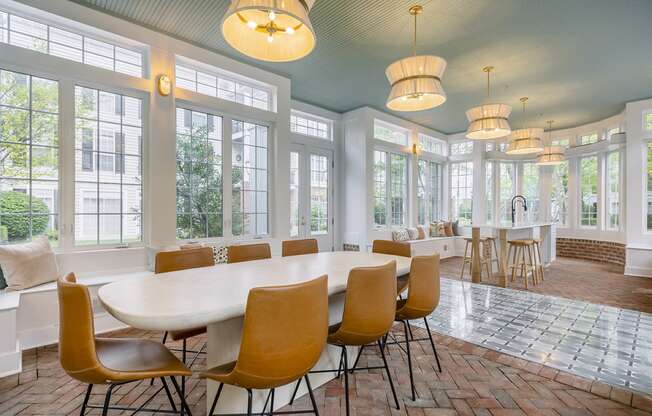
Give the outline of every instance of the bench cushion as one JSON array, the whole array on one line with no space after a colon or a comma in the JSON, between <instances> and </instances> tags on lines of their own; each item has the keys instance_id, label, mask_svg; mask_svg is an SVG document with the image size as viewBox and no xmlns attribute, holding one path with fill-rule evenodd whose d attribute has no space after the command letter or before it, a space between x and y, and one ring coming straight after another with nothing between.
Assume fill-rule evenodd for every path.
<instances>
[{"instance_id":1,"label":"bench cushion","mask_svg":"<svg viewBox=\"0 0 652 416\"><path fill-rule=\"evenodd\" d=\"M4 274L5 279L8 286L6 290L10 291L21 290L40 285L44 283L55 281L59 276L58 268L54 253L51 248L47 236L42 236L31 242L24 244L8 245L0 246L0 261Z\"/></svg>"}]
</instances>

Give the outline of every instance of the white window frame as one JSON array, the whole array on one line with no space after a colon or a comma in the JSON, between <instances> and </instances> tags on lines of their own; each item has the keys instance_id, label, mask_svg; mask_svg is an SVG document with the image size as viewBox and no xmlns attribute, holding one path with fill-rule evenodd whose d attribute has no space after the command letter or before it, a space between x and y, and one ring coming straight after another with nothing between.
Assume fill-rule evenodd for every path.
<instances>
[{"instance_id":1,"label":"white window frame","mask_svg":"<svg viewBox=\"0 0 652 416\"><path fill-rule=\"evenodd\" d=\"M623 178L623 159L624 153L619 149L604 154L604 187L603 185L604 193L604 218L603 222L605 231L620 231L623 226L623 187L624 183ZM618 174L618 223L616 227L612 227L610 224L609 214L610 200L610 190L609 188L611 184L609 178L610 171L609 158L613 154L618 154L618 166L617 170Z\"/></svg>"},{"instance_id":2,"label":"white window frame","mask_svg":"<svg viewBox=\"0 0 652 416\"><path fill-rule=\"evenodd\" d=\"M451 142L449 146L449 156L458 156L471 155L473 152L474 144L472 140L463 140L461 141ZM454 149L459 149L465 151L454 151Z\"/></svg>"},{"instance_id":3,"label":"white window frame","mask_svg":"<svg viewBox=\"0 0 652 416\"><path fill-rule=\"evenodd\" d=\"M577 225L579 229L599 231L601 227L600 202L602 197L603 187L600 179L602 174L601 169L601 154L585 154L587 155L582 155L577 158L577 179L578 177L577 186ZM597 167L596 178L597 183L596 186L596 201L597 205L596 212L596 222L595 226L582 224L582 159L595 158Z\"/></svg>"},{"instance_id":4,"label":"white window frame","mask_svg":"<svg viewBox=\"0 0 652 416\"><path fill-rule=\"evenodd\" d=\"M474 196L474 186L475 178L474 178L476 169L472 160L459 160L453 161L448 165L448 178L449 200L450 207L449 210L449 217L453 219L459 220L459 212L457 218L452 217L458 208L453 206L452 202L453 188L452 183L453 177L452 166L458 164L470 164L472 170L471 175L464 175L467 176L471 176L471 218L469 219L469 223L472 223L473 214L474 206L473 202ZM466 186L463 188L467 188Z\"/></svg>"},{"instance_id":5,"label":"white window frame","mask_svg":"<svg viewBox=\"0 0 652 416\"><path fill-rule=\"evenodd\" d=\"M388 122L376 118L373 122L373 136L376 141L380 143L386 144L388 143L395 146L399 146L403 148L409 145L411 133L410 130ZM388 129L392 131L394 135L402 135L406 140L399 142L392 140L388 140L376 136L376 127L380 127Z\"/></svg>"},{"instance_id":6,"label":"white window frame","mask_svg":"<svg viewBox=\"0 0 652 416\"><path fill-rule=\"evenodd\" d=\"M448 149L447 142L443 140L437 138L423 133L418 133L417 138L419 150L427 154L433 154L441 156L446 157L448 153ZM431 151L423 145L423 142L430 142L441 149L438 151Z\"/></svg>"},{"instance_id":7,"label":"white window frame","mask_svg":"<svg viewBox=\"0 0 652 416\"><path fill-rule=\"evenodd\" d=\"M402 228L407 227L410 221L410 198L411 186L410 179L411 159L407 153L398 151L388 146L377 145L373 147L372 153L378 151L386 154L385 175L385 195L386 217L386 224L380 225L375 223L375 213L372 213L373 216L372 221L374 225L374 229L378 230ZM404 223L399 225L397 224L392 224L392 218L393 214L391 204L391 154L402 156L406 158L405 175L405 182L404 211ZM372 193L374 204L376 199L374 194L375 186Z\"/></svg>"},{"instance_id":8,"label":"white window frame","mask_svg":"<svg viewBox=\"0 0 652 416\"><path fill-rule=\"evenodd\" d=\"M292 109L290 116L290 129L291 133L304 136L333 142L333 121L319 116L298 110ZM319 125L322 124L326 126L325 133L325 137L318 135L310 134L310 126L306 125L306 133L299 132L296 128L296 123L292 122L299 119L304 119L308 123L313 122ZM319 131L323 130L317 127L318 132Z\"/></svg>"},{"instance_id":9,"label":"white window frame","mask_svg":"<svg viewBox=\"0 0 652 416\"><path fill-rule=\"evenodd\" d=\"M437 164L439 171L437 189L438 189L439 203L438 201L439 207L438 209L440 217L443 217L443 174L444 164L440 161L433 158L421 157L416 160L417 166L417 177L415 191L417 191L417 214L416 223L419 223L418 202L418 192L419 184L418 163L422 161L426 163L425 181L424 185L425 215L425 223L420 225L426 225L431 222L440 220L444 218L435 218L433 215L431 201L433 188L433 184L431 170L431 164Z\"/></svg>"}]
</instances>

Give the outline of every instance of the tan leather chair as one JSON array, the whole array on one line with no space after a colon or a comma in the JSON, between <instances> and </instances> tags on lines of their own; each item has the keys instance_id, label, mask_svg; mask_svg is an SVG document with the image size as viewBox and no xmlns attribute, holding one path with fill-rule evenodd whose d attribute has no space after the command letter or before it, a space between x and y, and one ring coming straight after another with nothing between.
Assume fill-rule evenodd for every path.
<instances>
[{"instance_id":1,"label":"tan leather chair","mask_svg":"<svg viewBox=\"0 0 652 416\"><path fill-rule=\"evenodd\" d=\"M158 252L155 259L155 273L157 274L203 267L209 267L215 265L213 249L210 247L201 247L197 248L170 251ZM194 362L203 351L203 347L199 350L187 350L187 339L207 332L207 327L199 327L182 330L170 331L166 331L163 336L162 343L166 343L168 336L174 341L182 341L182 346L181 350L173 348L170 350L182 352L182 360L186 365L188 352L195 354L189 365L190 368ZM182 381L182 390L185 394L185 377Z\"/></svg>"},{"instance_id":2,"label":"tan leather chair","mask_svg":"<svg viewBox=\"0 0 652 416\"><path fill-rule=\"evenodd\" d=\"M282 242L282 257L301 255L308 254L314 254L318 253L318 243L316 239L302 239L300 240L287 240Z\"/></svg>"},{"instance_id":3,"label":"tan leather chair","mask_svg":"<svg viewBox=\"0 0 652 416\"><path fill-rule=\"evenodd\" d=\"M375 253L392 255L406 257L411 257L411 248L409 244L403 242L399 242L388 240L373 240L372 252ZM402 275L397 278L397 293L400 294L404 292L407 287L409 275Z\"/></svg>"},{"instance_id":4,"label":"tan leather chair","mask_svg":"<svg viewBox=\"0 0 652 416\"><path fill-rule=\"evenodd\" d=\"M371 369L385 369L397 409L400 409L398 400L385 356L381 340L390 330L394 322L396 310L396 261L392 261L383 266L373 267L355 268L350 271L348 279L342 321L329 327L328 343L342 348L340 363L340 369L343 362L343 369L345 384L346 415L349 415L349 400L348 375L349 371ZM373 343L378 343L384 366L357 368L349 368L346 346L362 346ZM290 402L291 405L301 382L299 381L296 386ZM331 370L339 374L340 370Z\"/></svg>"},{"instance_id":5,"label":"tan leather chair","mask_svg":"<svg viewBox=\"0 0 652 416\"><path fill-rule=\"evenodd\" d=\"M438 306L440 299L440 258L439 253L431 256L417 256L412 259L408 285L408 293L407 300L398 300L395 320L403 323L411 387L412 401L416 400L416 393L414 383L411 358L410 342L423 341L429 339L440 373L441 366L429 326L427 318ZM414 339L410 330L409 320L423 319L426 327L428 338Z\"/></svg>"},{"instance_id":6,"label":"tan leather chair","mask_svg":"<svg viewBox=\"0 0 652 416\"><path fill-rule=\"evenodd\" d=\"M68 375L77 380L89 384L80 414L84 414L87 408L101 408L104 416L108 415L108 409L125 410L114 406L109 406L113 388L123 384L148 379L160 378L164 384L151 398L164 389L173 410L178 412L165 378L169 377L181 399L181 408L191 415L190 410L175 378L179 376L191 376L191 371L164 346L160 343L148 340L119 338L113 339L95 337L93 316L91 299L87 287L76 282L75 274L71 273L57 281L59 304L60 333L59 351L60 363ZM108 385L103 406L87 405L94 384ZM151 399L145 402L138 411L156 411L156 409L144 409Z\"/></svg>"},{"instance_id":7,"label":"tan leather chair","mask_svg":"<svg viewBox=\"0 0 652 416\"><path fill-rule=\"evenodd\" d=\"M270 245L266 243L259 243L261 244L238 245L233 245L228 247L227 263L234 263L271 258L271 252Z\"/></svg>"},{"instance_id":8,"label":"tan leather chair","mask_svg":"<svg viewBox=\"0 0 652 416\"><path fill-rule=\"evenodd\" d=\"M224 384L245 388L248 393L248 415L252 415L252 389L271 389L271 409L274 409L274 389L305 377L308 386L313 409L317 413L316 403L306 374L318 361L325 345L328 333L328 296L327 275L313 280L293 285L250 289L247 301L240 348L237 360L205 371L200 376L220 383L209 414L213 415Z\"/></svg>"}]
</instances>

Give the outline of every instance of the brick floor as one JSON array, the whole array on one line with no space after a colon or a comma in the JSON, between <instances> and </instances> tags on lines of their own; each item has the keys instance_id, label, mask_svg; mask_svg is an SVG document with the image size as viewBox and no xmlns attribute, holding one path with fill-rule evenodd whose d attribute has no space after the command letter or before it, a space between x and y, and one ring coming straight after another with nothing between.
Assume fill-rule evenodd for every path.
<instances>
[{"instance_id":1,"label":"brick floor","mask_svg":"<svg viewBox=\"0 0 652 416\"><path fill-rule=\"evenodd\" d=\"M598 263L589 261L558 257L556 261L545 271L545 281L537 286L530 286L530 291L543 294L575 299L583 301L652 313L652 279L639 277L623 276L623 266ZM442 276L454 279L459 279L462 263L461 256L441 260L441 272ZM525 290L523 280L517 279L514 283L510 283L510 288ZM465 280L470 280L469 273L465 272ZM489 284L496 284L498 280L491 280Z\"/></svg>"},{"instance_id":2,"label":"brick floor","mask_svg":"<svg viewBox=\"0 0 652 416\"><path fill-rule=\"evenodd\" d=\"M389 362L393 377L398 386L402 410L398 411L391 407L391 395L381 370L358 372L351 379L351 400L354 415L477 416L577 416L585 415L608 416L634 415L639 416L652 416L652 398L586 380L539 365L491 351L448 337L436 336L443 372L435 372L436 365L429 345L425 343L414 347L415 379L419 398L414 403L410 399L408 374L405 355L396 347L389 347ZM59 415L78 414L86 387L68 377L59 366L56 345L25 352L22 374L0 379L0 415ZM333 416L343 415L344 400L342 381L334 380L315 390L321 415ZM150 387L147 382L122 386L115 390L114 399L121 404L133 406L141 403L161 385ZM188 381L188 399L195 415L205 415L205 383L194 377ZM131 329L110 334L115 337L146 337L159 340L161 334ZM368 348L361 359L361 364L376 365L381 361L377 349ZM98 386L93 393L91 403L100 404L106 387ZM155 408L166 408L166 396L162 393L155 398L151 405ZM295 402L295 408L304 408L309 405L307 397L302 397ZM200 337L192 340L190 347L195 349L204 341ZM203 369L204 363L201 357L194 366L196 370ZM95 409L86 414L100 414ZM418 328L414 336L423 335Z\"/></svg>"}]
</instances>

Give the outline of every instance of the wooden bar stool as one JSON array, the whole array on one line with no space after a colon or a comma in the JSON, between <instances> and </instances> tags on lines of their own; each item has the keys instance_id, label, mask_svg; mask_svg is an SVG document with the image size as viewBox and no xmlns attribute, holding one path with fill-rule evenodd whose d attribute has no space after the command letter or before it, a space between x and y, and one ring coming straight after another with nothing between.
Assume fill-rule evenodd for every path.
<instances>
[{"instance_id":1,"label":"wooden bar stool","mask_svg":"<svg viewBox=\"0 0 652 416\"><path fill-rule=\"evenodd\" d=\"M473 249L472 242L473 240L470 236L465 238L466 243L460 279L463 280L464 276L464 271L467 263L469 265L469 273L471 276L472 270L472 265ZM480 258L480 270L484 266L487 272L487 278L491 278L491 263L483 254L484 249L482 248L489 242L488 238L483 237L479 239L481 249ZM490 252L490 259L491 257L491 250ZM469 252L469 247L470 249L470 255Z\"/></svg>"},{"instance_id":2,"label":"wooden bar stool","mask_svg":"<svg viewBox=\"0 0 652 416\"><path fill-rule=\"evenodd\" d=\"M512 266L510 266L511 270L511 281L515 280L517 271L520 267L520 276L524 279L525 287L528 290L528 275L531 271L533 284L537 285L537 270L535 264L533 252L534 246L534 241L530 239L522 239L518 240L513 240L509 241L508 260L513 248ZM529 264L527 261L529 258Z\"/></svg>"},{"instance_id":3,"label":"wooden bar stool","mask_svg":"<svg viewBox=\"0 0 652 416\"><path fill-rule=\"evenodd\" d=\"M499 269L500 265L500 258L497 249L496 237L490 236L491 237L486 237L487 243L488 245L489 243L489 260L490 270L492 270L492 265L495 261L497 269ZM492 251L492 247L493 249L493 254Z\"/></svg>"},{"instance_id":4,"label":"wooden bar stool","mask_svg":"<svg viewBox=\"0 0 652 416\"><path fill-rule=\"evenodd\" d=\"M534 243L534 256L535 266L537 269L538 274L537 281L544 281L544 268L541 253L540 245L542 240L540 239L533 239Z\"/></svg>"}]
</instances>

